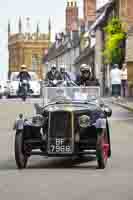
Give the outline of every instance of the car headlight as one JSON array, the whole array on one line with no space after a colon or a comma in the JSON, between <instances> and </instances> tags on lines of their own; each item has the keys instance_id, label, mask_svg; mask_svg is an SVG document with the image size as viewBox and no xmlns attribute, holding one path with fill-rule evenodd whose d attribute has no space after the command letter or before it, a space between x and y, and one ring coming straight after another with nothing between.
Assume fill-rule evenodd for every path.
<instances>
[{"instance_id":1,"label":"car headlight","mask_svg":"<svg viewBox=\"0 0 133 200\"><path fill-rule=\"evenodd\" d=\"M82 128L86 128L90 126L91 122L90 117L86 115L81 115L83 116L79 117L79 126Z\"/></svg>"},{"instance_id":2,"label":"car headlight","mask_svg":"<svg viewBox=\"0 0 133 200\"><path fill-rule=\"evenodd\" d=\"M42 115L38 115L40 114L37 115L32 117L32 122L35 126L36 125L42 126L43 124L43 119Z\"/></svg>"}]
</instances>

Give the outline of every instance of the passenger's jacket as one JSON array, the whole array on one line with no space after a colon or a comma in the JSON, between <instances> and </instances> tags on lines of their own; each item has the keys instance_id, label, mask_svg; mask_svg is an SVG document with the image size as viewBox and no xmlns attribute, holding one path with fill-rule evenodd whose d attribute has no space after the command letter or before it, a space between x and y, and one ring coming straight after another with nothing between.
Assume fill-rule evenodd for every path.
<instances>
[{"instance_id":1,"label":"passenger's jacket","mask_svg":"<svg viewBox=\"0 0 133 200\"><path fill-rule=\"evenodd\" d=\"M49 71L46 76L46 81L51 80L49 81L57 80L61 80L60 74L57 70L54 75L53 75L51 71Z\"/></svg>"},{"instance_id":2,"label":"passenger's jacket","mask_svg":"<svg viewBox=\"0 0 133 200\"><path fill-rule=\"evenodd\" d=\"M66 72L62 73L60 73L60 80L64 80L64 81L68 80L72 80L71 79L68 73Z\"/></svg>"},{"instance_id":3,"label":"passenger's jacket","mask_svg":"<svg viewBox=\"0 0 133 200\"><path fill-rule=\"evenodd\" d=\"M92 79L85 78L79 75L78 75L76 80L76 84L80 86L99 86L99 83L97 79L91 78Z\"/></svg>"}]
</instances>

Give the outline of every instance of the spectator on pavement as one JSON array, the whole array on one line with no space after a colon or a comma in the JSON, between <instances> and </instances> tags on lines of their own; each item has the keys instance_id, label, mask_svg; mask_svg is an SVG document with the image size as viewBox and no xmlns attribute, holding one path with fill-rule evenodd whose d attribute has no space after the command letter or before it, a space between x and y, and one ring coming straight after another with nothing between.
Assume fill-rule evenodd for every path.
<instances>
[{"instance_id":1,"label":"spectator on pavement","mask_svg":"<svg viewBox=\"0 0 133 200\"><path fill-rule=\"evenodd\" d=\"M120 99L121 91L121 70L119 68L118 64L114 64L112 69L110 73L111 80L112 90L112 96L115 97L119 97Z\"/></svg>"},{"instance_id":2,"label":"spectator on pavement","mask_svg":"<svg viewBox=\"0 0 133 200\"><path fill-rule=\"evenodd\" d=\"M122 68L121 71L121 86L122 96L125 97L127 96L127 90L128 86L127 88L128 83L127 82L127 67L126 63L124 63Z\"/></svg>"}]
</instances>

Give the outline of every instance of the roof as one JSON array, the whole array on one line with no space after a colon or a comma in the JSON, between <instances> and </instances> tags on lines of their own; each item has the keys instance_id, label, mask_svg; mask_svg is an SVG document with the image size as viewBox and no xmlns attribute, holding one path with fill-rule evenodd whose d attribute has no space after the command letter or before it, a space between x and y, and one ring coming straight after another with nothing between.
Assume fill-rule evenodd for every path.
<instances>
[{"instance_id":1,"label":"roof","mask_svg":"<svg viewBox=\"0 0 133 200\"><path fill-rule=\"evenodd\" d=\"M44 62L48 62L48 61L53 59L64 53L69 51L74 48L78 47L80 43L80 38L78 37L73 40L70 38L69 38L65 41L64 42L56 41L49 50L48 53L44 58Z\"/></svg>"}]
</instances>

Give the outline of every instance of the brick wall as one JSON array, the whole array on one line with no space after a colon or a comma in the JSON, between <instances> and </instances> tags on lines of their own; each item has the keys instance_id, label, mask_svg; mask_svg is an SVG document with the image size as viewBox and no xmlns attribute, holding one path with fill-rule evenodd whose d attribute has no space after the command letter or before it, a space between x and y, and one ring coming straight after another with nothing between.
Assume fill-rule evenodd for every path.
<instances>
[{"instance_id":1,"label":"brick wall","mask_svg":"<svg viewBox=\"0 0 133 200\"><path fill-rule=\"evenodd\" d=\"M84 20L87 22L91 22L95 21L96 17L96 0L84 0L83 12L84 14Z\"/></svg>"},{"instance_id":2,"label":"brick wall","mask_svg":"<svg viewBox=\"0 0 133 200\"><path fill-rule=\"evenodd\" d=\"M133 0L119 0L119 14L122 20L128 24L129 26L133 25Z\"/></svg>"}]
</instances>

